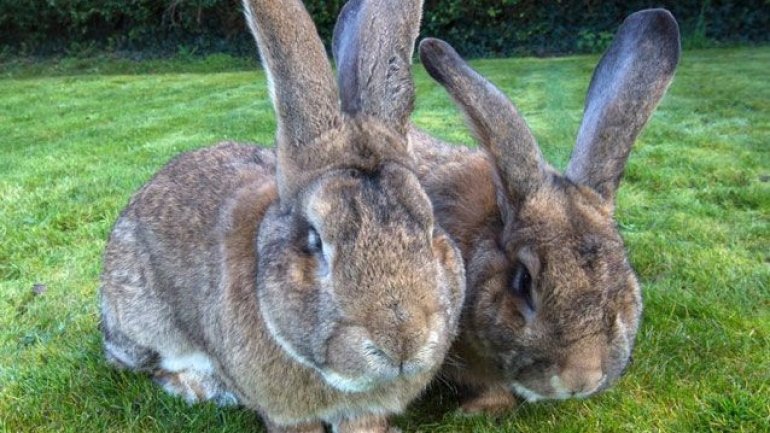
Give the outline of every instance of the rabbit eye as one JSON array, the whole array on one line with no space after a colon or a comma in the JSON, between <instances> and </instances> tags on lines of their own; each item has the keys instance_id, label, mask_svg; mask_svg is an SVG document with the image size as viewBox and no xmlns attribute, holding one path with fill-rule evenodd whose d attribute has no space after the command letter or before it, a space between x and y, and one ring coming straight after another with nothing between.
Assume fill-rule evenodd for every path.
<instances>
[{"instance_id":1,"label":"rabbit eye","mask_svg":"<svg viewBox=\"0 0 770 433\"><path fill-rule=\"evenodd\" d=\"M534 311L534 304L532 298L532 278L526 266L520 262L517 262L510 286L511 293L524 300L530 309Z\"/></svg>"},{"instance_id":2,"label":"rabbit eye","mask_svg":"<svg viewBox=\"0 0 770 433\"><path fill-rule=\"evenodd\" d=\"M311 254L316 261L318 267L317 270L319 276L328 276L330 269L328 263L328 257L329 253L322 242L319 233L312 227L308 228L307 243L307 253Z\"/></svg>"},{"instance_id":3,"label":"rabbit eye","mask_svg":"<svg viewBox=\"0 0 770 433\"><path fill-rule=\"evenodd\" d=\"M322 250L322 244L320 236L316 230L312 226L308 230L307 243L307 247L310 253L320 253Z\"/></svg>"}]
</instances>

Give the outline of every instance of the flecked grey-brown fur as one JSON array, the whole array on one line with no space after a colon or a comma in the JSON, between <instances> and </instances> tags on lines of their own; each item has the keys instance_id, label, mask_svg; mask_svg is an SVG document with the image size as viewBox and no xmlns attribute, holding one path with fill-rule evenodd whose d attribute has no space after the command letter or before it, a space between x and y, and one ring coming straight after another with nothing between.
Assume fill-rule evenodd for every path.
<instances>
[{"instance_id":1,"label":"flecked grey-brown fur","mask_svg":"<svg viewBox=\"0 0 770 433\"><path fill-rule=\"evenodd\" d=\"M629 15L596 69L588 92L585 114L573 155L565 175L559 174L545 160L522 116L503 93L470 68L446 42L428 38L420 44L420 57L430 75L445 87L463 113L483 151L448 146L416 129L411 132L420 178L432 200L437 222L447 230L461 250L465 262L468 289L459 332L443 372L473 391L463 407L470 411L501 411L513 405L512 390L527 399L581 397L603 390L615 382L628 365L642 309L641 293L613 218L614 196L632 145L671 82L681 52L676 20L666 10L654 9ZM531 275L533 308L511 288L513 277L523 265Z\"/></svg>"},{"instance_id":2,"label":"flecked grey-brown fur","mask_svg":"<svg viewBox=\"0 0 770 433\"><path fill-rule=\"evenodd\" d=\"M368 70L378 82L366 81L353 68L340 71L338 87L315 28L300 1L244 0L246 16L268 74L278 123L275 151L230 142L178 156L134 195L114 226L105 252L101 291L102 328L108 360L118 367L147 372L164 388L193 402L206 399L241 404L260 413L269 432L321 432L328 423L337 432L391 432L386 416L404 409L424 388L438 370L456 332L464 296L464 269L459 250L434 220L431 203L418 179L406 132L414 97L409 61L419 25L422 2L386 0L354 1L346 5L346 16L357 17L340 30L346 58ZM393 41L377 51L367 51L369 28ZM339 105L339 88L346 97L368 102Z\"/></svg>"}]
</instances>

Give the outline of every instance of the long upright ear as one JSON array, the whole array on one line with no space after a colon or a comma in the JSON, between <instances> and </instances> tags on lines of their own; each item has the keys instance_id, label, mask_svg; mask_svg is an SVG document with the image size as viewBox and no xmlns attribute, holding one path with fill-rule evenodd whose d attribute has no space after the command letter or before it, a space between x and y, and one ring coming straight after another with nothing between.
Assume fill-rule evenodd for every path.
<instances>
[{"instance_id":1,"label":"long upright ear","mask_svg":"<svg viewBox=\"0 0 770 433\"><path fill-rule=\"evenodd\" d=\"M415 41L418 36L423 0L350 0L342 9L334 30L333 41L333 53L338 68L342 110L350 114L365 114L379 119L399 132L405 134L408 120L414 105L414 87L410 71Z\"/></svg>"},{"instance_id":2,"label":"long upright ear","mask_svg":"<svg viewBox=\"0 0 770 433\"><path fill-rule=\"evenodd\" d=\"M420 43L420 57L428 73L438 82L443 85L463 112L480 145L491 155L501 176L510 197L516 201L522 200L542 185L550 168L544 160L535 139L526 123L513 104L501 91L471 68L448 43L437 39L427 38Z\"/></svg>"},{"instance_id":3,"label":"long upright ear","mask_svg":"<svg viewBox=\"0 0 770 433\"><path fill-rule=\"evenodd\" d=\"M303 147L325 132L340 124L339 98L330 63L312 20L300 0L243 0L246 20L255 39L268 77L270 92L276 113L278 125L278 150L290 159L301 157L301 153L307 151Z\"/></svg>"},{"instance_id":4,"label":"long upright ear","mask_svg":"<svg viewBox=\"0 0 770 433\"><path fill-rule=\"evenodd\" d=\"M602 58L595 70L588 90L583 119L577 138L577 142L565 174L570 180L588 185L608 200L613 200L632 146L671 82L680 56L680 40L677 22L669 12L663 9L651 9L635 13L626 18L617 33L612 44Z\"/></svg>"}]
</instances>

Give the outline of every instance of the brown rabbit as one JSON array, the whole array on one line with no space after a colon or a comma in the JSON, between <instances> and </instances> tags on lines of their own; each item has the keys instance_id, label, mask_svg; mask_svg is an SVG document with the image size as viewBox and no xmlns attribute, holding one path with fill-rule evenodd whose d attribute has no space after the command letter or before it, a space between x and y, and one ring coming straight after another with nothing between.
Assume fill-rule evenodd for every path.
<instances>
[{"instance_id":1,"label":"brown rabbit","mask_svg":"<svg viewBox=\"0 0 770 433\"><path fill-rule=\"evenodd\" d=\"M642 310L641 292L613 218L614 197L632 145L671 82L680 54L679 32L675 19L665 10L653 8L628 16L595 70L587 95L584 117L570 163L563 176L547 164L522 116L502 92L470 68L446 42L428 38L420 44L420 57L430 75L445 87L465 116L483 152L446 145L415 129L410 132L422 182L433 202L436 219L448 231L462 251L466 267L467 291L460 332L448 357L444 372L473 391L463 407L466 411L501 411L516 403L512 392L530 401L587 396L609 387L628 366Z\"/></svg>"},{"instance_id":2,"label":"brown rabbit","mask_svg":"<svg viewBox=\"0 0 770 433\"><path fill-rule=\"evenodd\" d=\"M464 296L464 269L459 251L434 221L431 204L417 177L406 134L414 96L410 65L421 14L421 1L355 0L346 5L336 39L344 53L338 86L315 28L300 1L244 0L246 16L262 56L277 117L276 152L229 142L176 157L134 195L113 228L105 253L101 292L102 328L107 359L117 366L150 373L165 389L192 402L211 399L224 403L239 403L261 413L269 432L322 432L326 422L337 432L389 432L386 415L400 411L423 390L439 368L456 332Z\"/></svg>"}]
</instances>

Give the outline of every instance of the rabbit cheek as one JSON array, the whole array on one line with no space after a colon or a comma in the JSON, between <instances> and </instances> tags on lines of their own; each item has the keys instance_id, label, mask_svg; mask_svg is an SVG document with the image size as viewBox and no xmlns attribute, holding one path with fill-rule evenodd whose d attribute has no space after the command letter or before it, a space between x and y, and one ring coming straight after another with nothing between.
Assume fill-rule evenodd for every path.
<instances>
[{"instance_id":1,"label":"rabbit cheek","mask_svg":"<svg viewBox=\"0 0 770 433\"><path fill-rule=\"evenodd\" d=\"M634 275L631 272L627 277L626 290L619 302L621 303L621 308L615 318L615 325L613 329L616 337L612 340L619 340L627 348L626 350L629 354L633 346L640 321L643 306L640 287Z\"/></svg>"},{"instance_id":2,"label":"rabbit cheek","mask_svg":"<svg viewBox=\"0 0 770 433\"><path fill-rule=\"evenodd\" d=\"M474 325L479 332L485 334L481 341L487 341L491 347L487 348L492 353L506 353L516 346L515 341L517 335L521 334L526 326L526 320L520 312L519 300L507 292L508 279L507 272L495 276L485 283L485 290L477 295L475 310Z\"/></svg>"},{"instance_id":3,"label":"rabbit cheek","mask_svg":"<svg viewBox=\"0 0 770 433\"><path fill-rule=\"evenodd\" d=\"M607 361L608 379L605 385L606 387L624 374L630 365L635 338L638 325L638 314L633 316L630 321L626 321L627 318L622 317L622 313L615 316L615 322L613 328L614 335L610 343L609 354Z\"/></svg>"},{"instance_id":4,"label":"rabbit cheek","mask_svg":"<svg viewBox=\"0 0 770 433\"><path fill-rule=\"evenodd\" d=\"M462 306L465 298L466 288L464 267L461 255L458 248L454 245L444 233L434 229L433 246L433 251L437 261L437 268L439 271L439 287L441 291L440 303L444 309L449 321L447 324L447 331L454 335L456 331Z\"/></svg>"},{"instance_id":5,"label":"rabbit cheek","mask_svg":"<svg viewBox=\"0 0 770 433\"><path fill-rule=\"evenodd\" d=\"M261 313L272 337L293 360L307 367L316 368L317 364L324 361L317 355L325 353L319 347L332 331L335 315L333 299L327 290L323 290L323 282L318 279L316 259L297 248L285 248L287 241L283 239L272 240L268 242L263 239L260 258L260 267L261 271L258 275L258 296ZM287 229L280 233L290 233Z\"/></svg>"}]
</instances>

